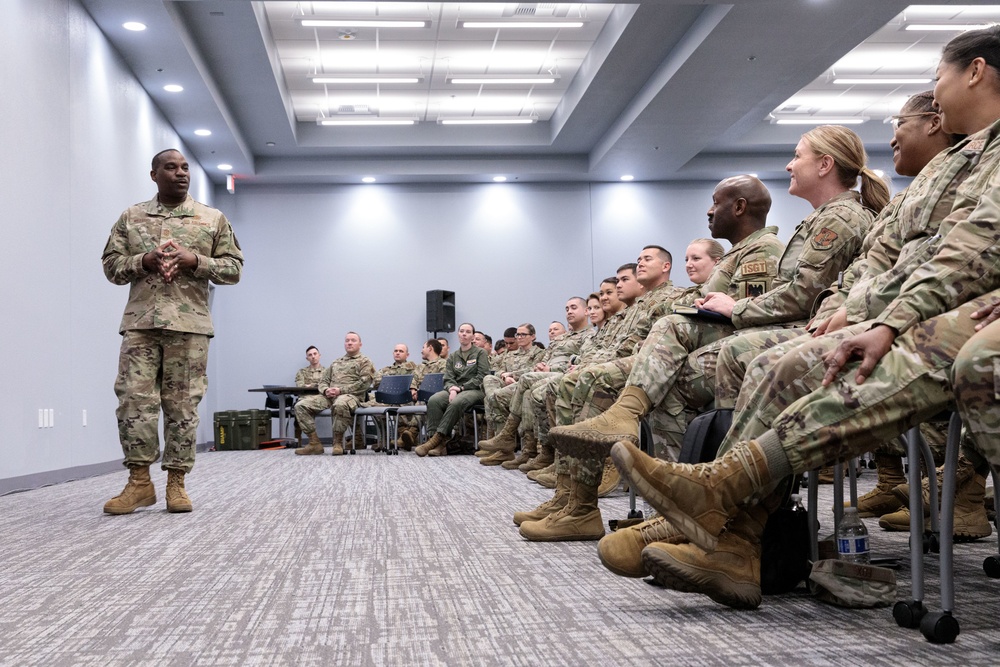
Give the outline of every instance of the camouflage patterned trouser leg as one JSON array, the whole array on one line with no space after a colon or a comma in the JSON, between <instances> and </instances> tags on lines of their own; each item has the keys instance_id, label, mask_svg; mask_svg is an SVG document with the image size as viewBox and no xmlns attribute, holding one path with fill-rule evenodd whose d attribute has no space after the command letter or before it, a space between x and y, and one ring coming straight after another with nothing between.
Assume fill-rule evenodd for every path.
<instances>
[{"instance_id":1,"label":"camouflage patterned trouser leg","mask_svg":"<svg viewBox=\"0 0 1000 667\"><path fill-rule=\"evenodd\" d=\"M560 380L554 385L551 397L546 400L553 400L553 416L555 425L568 425L573 424L573 416L571 403L573 393L579 378L585 368L578 368L568 373L564 374Z\"/></svg>"},{"instance_id":2,"label":"camouflage patterned trouser leg","mask_svg":"<svg viewBox=\"0 0 1000 667\"><path fill-rule=\"evenodd\" d=\"M953 396L948 375L960 349L973 335L976 321L971 319L970 314L1000 295L999 291L975 299L952 311L918 324L897 338L892 348L876 366L871 375L863 384L856 384L855 377L860 361L850 362L830 386L811 392L788 406L772 423L794 472L799 473L853 457L870 450L934 416L947 407ZM816 360L811 369L804 374L799 370L785 376L783 358L768 376L773 377L772 386L778 388L799 382L804 378L821 378L826 371L822 359ZM772 388L765 387L766 400L773 400ZM792 355L788 362L793 368L799 364Z\"/></svg>"},{"instance_id":3,"label":"camouflage patterned trouser leg","mask_svg":"<svg viewBox=\"0 0 1000 667\"><path fill-rule=\"evenodd\" d=\"M352 425L354 411L360 406L360 402L355 396L347 394L342 394L334 399L331 407L332 419L332 431L333 435L342 434Z\"/></svg>"},{"instance_id":4,"label":"camouflage patterned trouser leg","mask_svg":"<svg viewBox=\"0 0 1000 667\"><path fill-rule=\"evenodd\" d=\"M315 418L317 414L332 407L332 401L321 394L303 396L295 405L295 415L296 421L304 434L308 436L316 431Z\"/></svg>"},{"instance_id":5,"label":"camouflage patterned trouser leg","mask_svg":"<svg viewBox=\"0 0 1000 667\"><path fill-rule=\"evenodd\" d=\"M635 360L634 355L599 364L589 366L582 371L571 396L570 406L574 423L597 416L608 409L625 386Z\"/></svg>"},{"instance_id":6,"label":"camouflage patterned trouser leg","mask_svg":"<svg viewBox=\"0 0 1000 667\"><path fill-rule=\"evenodd\" d=\"M549 411L551 401L554 397L556 388L563 376L562 374L554 374L550 377L539 380L531 390L523 395L524 407L522 411L522 419L527 418L529 412L536 435L536 440L539 445L547 444L548 434L552 424L552 420Z\"/></svg>"},{"instance_id":7,"label":"camouflage patterned trouser leg","mask_svg":"<svg viewBox=\"0 0 1000 667\"><path fill-rule=\"evenodd\" d=\"M756 328L742 331L721 341L717 362L715 381L715 409L734 409L749 365L756 357L780 344L796 339L806 334L805 328ZM756 385L763 379L762 375L748 381Z\"/></svg>"},{"instance_id":8,"label":"camouflage patterned trouser leg","mask_svg":"<svg viewBox=\"0 0 1000 667\"><path fill-rule=\"evenodd\" d=\"M125 466L132 467L151 465L159 458L158 424L161 408L164 416L164 446L161 469L190 472L194 464L198 422L198 406L207 388L207 365L209 337L205 335L161 330L125 331L123 337L115 388L120 403L116 412Z\"/></svg>"},{"instance_id":9,"label":"camouflage patterned trouser leg","mask_svg":"<svg viewBox=\"0 0 1000 667\"><path fill-rule=\"evenodd\" d=\"M661 403L676 380L687 359L689 353L732 334L734 330L731 325L703 321L681 315L668 315L655 323L640 350L627 383L643 389L654 407Z\"/></svg>"},{"instance_id":10,"label":"camouflage patterned trouser leg","mask_svg":"<svg viewBox=\"0 0 1000 667\"><path fill-rule=\"evenodd\" d=\"M515 383L507 386L493 386L491 391L486 391L484 401L486 421L493 427L493 433L497 433L502 427L511 412L511 403L518 385ZM486 380L497 379L493 376L487 376L484 380L484 387L487 383Z\"/></svg>"},{"instance_id":11,"label":"camouflage patterned trouser leg","mask_svg":"<svg viewBox=\"0 0 1000 667\"><path fill-rule=\"evenodd\" d=\"M997 406L1000 401L1000 320L992 323L971 337L960 350L950 374L958 410L963 420L967 434L975 447L995 469L1000 469L1000 411Z\"/></svg>"},{"instance_id":12,"label":"camouflage patterned trouser leg","mask_svg":"<svg viewBox=\"0 0 1000 667\"><path fill-rule=\"evenodd\" d=\"M518 432L522 434L536 430L536 417L537 403L533 396L533 392L543 384L561 377L562 373L554 372L532 371L521 376L517 383L515 392L511 399L510 414L518 415L521 419ZM544 394L542 394L542 402L544 399Z\"/></svg>"}]
</instances>

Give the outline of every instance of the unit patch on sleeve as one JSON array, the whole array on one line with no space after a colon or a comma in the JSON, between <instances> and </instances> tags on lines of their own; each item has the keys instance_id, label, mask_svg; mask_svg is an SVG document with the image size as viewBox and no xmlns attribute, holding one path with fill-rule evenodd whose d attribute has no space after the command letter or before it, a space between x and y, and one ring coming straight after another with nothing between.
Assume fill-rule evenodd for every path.
<instances>
[{"instance_id":1,"label":"unit patch on sleeve","mask_svg":"<svg viewBox=\"0 0 1000 667\"><path fill-rule=\"evenodd\" d=\"M833 244L838 238L838 234L829 228L823 227L816 235L813 239L812 242L815 248L821 250L825 250L831 248Z\"/></svg>"},{"instance_id":2,"label":"unit patch on sleeve","mask_svg":"<svg viewBox=\"0 0 1000 667\"><path fill-rule=\"evenodd\" d=\"M747 298L754 298L762 295L768 291L767 285L767 281L750 281L745 283L746 295Z\"/></svg>"}]
</instances>

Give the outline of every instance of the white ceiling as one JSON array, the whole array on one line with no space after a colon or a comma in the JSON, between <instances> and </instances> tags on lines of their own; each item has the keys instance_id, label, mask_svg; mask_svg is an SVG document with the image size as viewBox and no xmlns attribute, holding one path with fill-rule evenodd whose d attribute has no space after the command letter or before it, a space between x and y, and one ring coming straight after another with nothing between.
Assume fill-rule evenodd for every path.
<instances>
[{"instance_id":1,"label":"white ceiling","mask_svg":"<svg viewBox=\"0 0 1000 667\"><path fill-rule=\"evenodd\" d=\"M482 182L500 174L519 181L611 181L629 173L639 180L717 179L743 171L783 179L783 168L804 127L774 124L775 116L854 117L876 168L891 170L890 128L882 122L908 95L931 87L930 83L835 84L836 76L932 76L941 46L957 32L905 31L908 24L931 21L962 25L1000 19L1000 6L977 2L943 7L886 0L687 0L647 0L631 4L379 3L222 0L80 0L197 158L220 184L231 171L243 185L358 182L366 175L383 182ZM308 15L362 19L406 18L427 21L424 28L303 28L296 19ZM579 17L584 27L553 29L469 29L460 22L480 18L513 21ZM557 74L555 83L460 85L448 82L456 74ZM417 84L316 84L309 78L316 74L376 74L416 75ZM382 127L326 127L317 118L407 118L413 125ZM440 125L439 119L460 117L531 119L531 125ZM139 21L149 26L144 32L125 31L124 21ZM183 93L164 92L167 82L184 86ZM195 136L195 129L210 129L211 137Z\"/></svg>"}]
</instances>

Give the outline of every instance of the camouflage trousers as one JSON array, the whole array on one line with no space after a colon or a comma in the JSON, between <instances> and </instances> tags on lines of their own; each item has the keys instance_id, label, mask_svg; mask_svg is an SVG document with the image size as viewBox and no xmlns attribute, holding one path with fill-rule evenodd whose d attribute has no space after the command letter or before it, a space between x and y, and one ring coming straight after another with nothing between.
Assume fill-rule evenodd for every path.
<instances>
[{"instance_id":1,"label":"camouflage trousers","mask_svg":"<svg viewBox=\"0 0 1000 667\"><path fill-rule=\"evenodd\" d=\"M296 420L304 434L310 435L316 431L315 417L325 410L330 409L332 417L332 431L334 435L343 434L352 422L353 411L360 407L360 402L355 396L348 394L342 394L331 400L322 394L305 396L295 406L295 412Z\"/></svg>"},{"instance_id":2,"label":"camouflage trousers","mask_svg":"<svg viewBox=\"0 0 1000 667\"><path fill-rule=\"evenodd\" d=\"M523 407L521 412L522 420L531 419L530 424L522 424L523 428L522 433L527 432L526 428L534 428L537 442L540 446L548 444L548 434L554 419L552 415L554 398L556 389L564 374L557 373L534 381L530 390L522 394Z\"/></svg>"},{"instance_id":3,"label":"camouflage trousers","mask_svg":"<svg viewBox=\"0 0 1000 667\"><path fill-rule=\"evenodd\" d=\"M1000 411L997 407L1000 396L1000 319L973 335L961 349L951 370L950 377L958 410L966 429L966 433L975 449L982 454L995 470L1000 470Z\"/></svg>"},{"instance_id":4,"label":"camouflage trousers","mask_svg":"<svg viewBox=\"0 0 1000 667\"><path fill-rule=\"evenodd\" d=\"M124 332L115 387L119 403L116 413L125 467L151 466L160 456L158 429L161 409L164 417L164 441L162 469L189 472L194 466L198 422L198 406L207 388L207 366L209 337L205 335L161 330L137 330Z\"/></svg>"},{"instance_id":5,"label":"camouflage trousers","mask_svg":"<svg viewBox=\"0 0 1000 667\"><path fill-rule=\"evenodd\" d=\"M455 398L449 402L449 391L441 391L434 394L427 402L427 434L432 435L436 432L448 437L460 419L465 415L466 411L474 405L483 403L484 397L484 392L479 390L465 390L456 394Z\"/></svg>"},{"instance_id":6,"label":"camouflage trousers","mask_svg":"<svg viewBox=\"0 0 1000 667\"><path fill-rule=\"evenodd\" d=\"M535 413L540 403L544 412L544 392L540 392L542 397L536 400L533 395L538 387L561 377L562 373L554 372L532 371L522 375L514 386L515 390L511 398L509 409L509 414L517 415L521 419L518 430L520 434L536 431L537 418Z\"/></svg>"},{"instance_id":7,"label":"camouflage trousers","mask_svg":"<svg viewBox=\"0 0 1000 667\"><path fill-rule=\"evenodd\" d=\"M487 424L493 427L493 433L497 432L503 425L511 411L510 407L518 383L505 385L499 377L488 374L484 379L484 405Z\"/></svg>"},{"instance_id":8,"label":"camouflage trousers","mask_svg":"<svg viewBox=\"0 0 1000 667\"><path fill-rule=\"evenodd\" d=\"M733 426L723 447L729 448L737 436L742 442L771 429L775 432L795 474L849 459L871 450L937 415L953 400L950 373L959 351L975 333L971 314L1000 295L999 290L986 296L975 299L949 312L917 324L898 338L864 383L858 384L855 378L860 361L850 361L828 388L820 385L826 370L823 357L843 339L868 330L872 323L858 324L798 345L778 356L781 346L755 359L752 364L771 362L760 385L751 391L746 387L740 392ZM748 369L747 379L756 375Z\"/></svg>"},{"instance_id":9,"label":"camouflage trousers","mask_svg":"<svg viewBox=\"0 0 1000 667\"><path fill-rule=\"evenodd\" d=\"M575 371L567 376L558 384L554 406L556 424L567 425L596 416L608 409L625 386L636 357L625 357L602 363L589 365Z\"/></svg>"}]
</instances>

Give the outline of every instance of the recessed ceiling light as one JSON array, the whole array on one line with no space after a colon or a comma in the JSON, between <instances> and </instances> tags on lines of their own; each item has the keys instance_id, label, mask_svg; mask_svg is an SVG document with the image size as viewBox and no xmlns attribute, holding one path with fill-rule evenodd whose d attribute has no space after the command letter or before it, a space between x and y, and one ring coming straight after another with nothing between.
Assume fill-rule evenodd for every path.
<instances>
[{"instance_id":1,"label":"recessed ceiling light","mask_svg":"<svg viewBox=\"0 0 1000 667\"><path fill-rule=\"evenodd\" d=\"M504 182L508 179L507 178L506 176L494 176L492 180L495 182Z\"/></svg>"},{"instance_id":2,"label":"recessed ceiling light","mask_svg":"<svg viewBox=\"0 0 1000 667\"><path fill-rule=\"evenodd\" d=\"M268 141L267 143L266 141L266 146L271 147L272 147L276 146L276 142L272 141Z\"/></svg>"},{"instance_id":3,"label":"recessed ceiling light","mask_svg":"<svg viewBox=\"0 0 1000 667\"><path fill-rule=\"evenodd\" d=\"M168 84L163 87L163 89L168 92L175 93L181 92L185 89L181 86L176 84Z\"/></svg>"},{"instance_id":4,"label":"recessed ceiling light","mask_svg":"<svg viewBox=\"0 0 1000 667\"><path fill-rule=\"evenodd\" d=\"M123 24L121 26L127 30L137 32L146 30L147 26L143 23L130 21Z\"/></svg>"},{"instance_id":5,"label":"recessed ceiling light","mask_svg":"<svg viewBox=\"0 0 1000 667\"><path fill-rule=\"evenodd\" d=\"M474 29L507 29L511 28L546 29L571 28L581 28L585 23L581 21L460 21L460 27Z\"/></svg>"},{"instance_id":6,"label":"recessed ceiling light","mask_svg":"<svg viewBox=\"0 0 1000 667\"><path fill-rule=\"evenodd\" d=\"M217 169L225 171L233 170L233 166L231 164L223 163L217 165Z\"/></svg>"},{"instance_id":7,"label":"recessed ceiling light","mask_svg":"<svg viewBox=\"0 0 1000 667\"><path fill-rule=\"evenodd\" d=\"M195 135L204 137L207 136L211 136L212 133L211 130L205 129L196 129L194 132Z\"/></svg>"},{"instance_id":8,"label":"recessed ceiling light","mask_svg":"<svg viewBox=\"0 0 1000 667\"><path fill-rule=\"evenodd\" d=\"M363 20L345 19L299 19L300 23L303 27L332 27L349 28L356 27L393 28L423 28L427 27L427 21L417 20L373 20L367 19Z\"/></svg>"},{"instance_id":9,"label":"recessed ceiling light","mask_svg":"<svg viewBox=\"0 0 1000 667\"><path fill-rule=\"evenodd\" d=\"M620 178L621 181L630 181L634 180L634 176L629 174L625 174L627 175L622 175Z\"/></svg>"},{"instance_id":10,"label":"recessed ceiling light","mask_svg":"<svg viewBox=\"0 0 1000 667\"><path fill-rule=\"evenodd\" d=\"M376 178L371 176L366 176L361 179L363 183L372 183L376 182Z\"/></svg>"}]
</instances>

